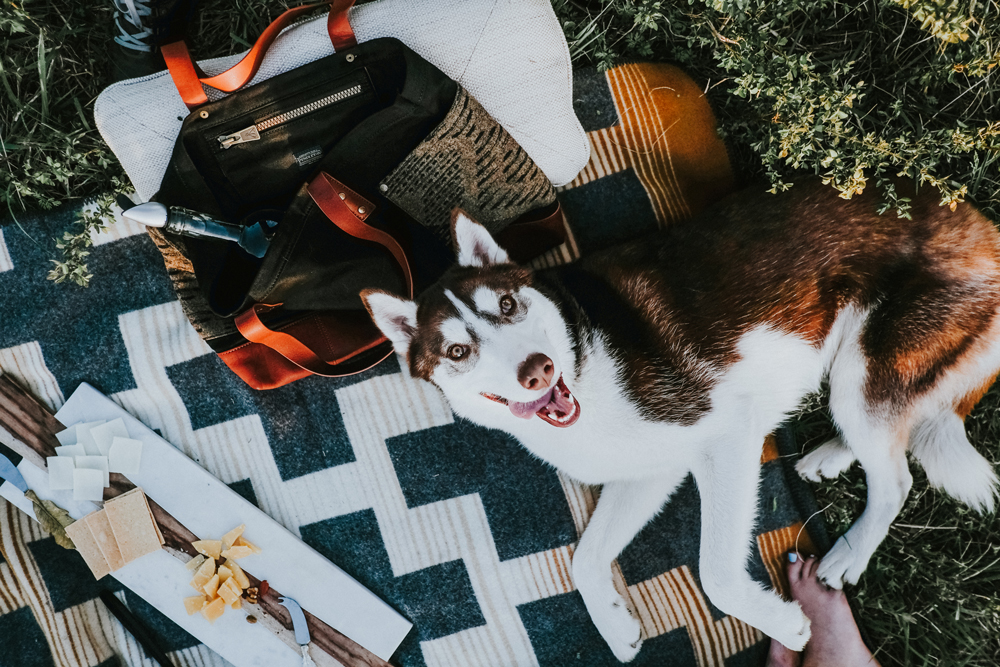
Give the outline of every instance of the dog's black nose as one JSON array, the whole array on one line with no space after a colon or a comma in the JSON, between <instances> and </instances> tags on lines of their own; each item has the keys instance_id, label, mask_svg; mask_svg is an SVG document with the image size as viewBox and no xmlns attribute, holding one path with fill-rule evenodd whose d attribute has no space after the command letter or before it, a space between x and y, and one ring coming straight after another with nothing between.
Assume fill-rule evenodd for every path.
<instances>
[{"instance_id":1,"label":"dog's black nose","mask_svg":"<svg viewBox=\"0 0 1000 667\"><path fill-rule=\"evenodd\" d=\"M551 384L554 372L554 365L551 359L545 355L540 353L535 353L530 355L520 366L518 370L518 380L521 385L527 389L533 390L548 388Z\"/></svg>"}]
</instances>

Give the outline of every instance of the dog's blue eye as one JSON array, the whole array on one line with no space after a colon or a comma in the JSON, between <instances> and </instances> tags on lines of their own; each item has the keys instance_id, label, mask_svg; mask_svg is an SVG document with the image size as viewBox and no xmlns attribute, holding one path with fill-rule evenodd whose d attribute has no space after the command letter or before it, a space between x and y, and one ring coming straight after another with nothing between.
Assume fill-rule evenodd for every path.
<instances>
[{"instance_id":1,"label":"dog's blue eye","mask_svg":"<svg viewBox=\"0 0 1000 667\"><path fill-rule=\"evenodd\" d=\"M462 359L466 354L467 350L464 346L455 344L451 346L448 350L448 355L451 359L456 360Z\"/></svg>"},{"instance_id":2,"label":"dog's blue eye","mask_svg":"<svg viewBox=\"0 0 1000 667\"><path fill-rule=\"evenodd\" d=\"M500 309L503 314L508 314L513 311L516 304L513 298L509 295L505 295L500 298L499 303Z\"/></svg>"}]
</instances>

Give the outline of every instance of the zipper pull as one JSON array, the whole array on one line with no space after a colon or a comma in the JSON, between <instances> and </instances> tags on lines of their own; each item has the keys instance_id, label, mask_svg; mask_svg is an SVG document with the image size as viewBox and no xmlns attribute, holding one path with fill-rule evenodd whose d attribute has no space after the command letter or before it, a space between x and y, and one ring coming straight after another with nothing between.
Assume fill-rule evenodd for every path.
<instances>
[{"instance_id":1,"label":"zipper pull","mask_svg":"<svg viewBox=\"0 0 1000 667\"><path fill-rule=\"evenodd\" d=\"M227 149L232 145L244 143L261 139L260 135L255 125L231 134L217 137L223 149Z\"/></svg>"}]
</instances>

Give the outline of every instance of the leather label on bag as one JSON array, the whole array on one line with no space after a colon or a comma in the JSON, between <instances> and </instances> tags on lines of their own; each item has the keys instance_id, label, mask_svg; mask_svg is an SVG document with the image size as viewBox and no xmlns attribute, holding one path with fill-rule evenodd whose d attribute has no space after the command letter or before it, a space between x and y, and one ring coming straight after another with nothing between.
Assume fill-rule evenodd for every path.
<instances>
[{"instance_id":1,"label":"leather label on bag","mask_svg":"<svg viewBox=\"0 0 1000 667\"><path fill-rule=\"evenodd\" d=\"M320 146L315 146L308 149L292 154L300 168L305 168L319 161L323 154L322 150Z\"/></svg>"}]
</instances>

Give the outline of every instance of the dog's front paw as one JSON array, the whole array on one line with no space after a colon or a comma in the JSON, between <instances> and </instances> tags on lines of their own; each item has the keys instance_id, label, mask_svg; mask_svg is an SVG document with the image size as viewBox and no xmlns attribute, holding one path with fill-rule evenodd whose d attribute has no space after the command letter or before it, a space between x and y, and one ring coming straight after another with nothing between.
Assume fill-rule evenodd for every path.
<instances>
[{"instance_id":1,"label":"dog's front paw","mask_svg":"<svg viewBox=\"0 0 1000 667\"><path fill-rule=\"evenodd\" d=\"M787 648L796 652L802 651L809 640L811 635L810 620L805 615L797 602L784 603L782 610L772 619L771 632L765 633L778 641Z\"/></svg>"},{"instance_id":2,"label":"dog's front paw","mask_svg":"<svg viewBox=\"0 0 1000 667\"><path fill-rule=\"evenodd\" d=\"M819 565L817 572L817 577L833 589L842 589L845 583L856 584L868 563L868 557L861 553L859 549L853 549L847 536L842 536L836 542L833 547L823 558Z\"/></svg>"},{"instance_id":3,"label":"dog's front paw","mask_svg":"<svg viewBox=\"0 0 1000 667\"><path fill-rule=\"evenodd\" d=\"M796 465L796 470L802 478L818 483L823 478L835 478L841 473L849 469L855 460L853 452L844 444L840 438L833 438L818 447L803 457Z\"/></svg>"},{"instance_id":4,"label":"dog's front paw","mask_svg":"<svg viewBox=\"0 0 1000 667\"><path fill-rule=\"evenodd\" d=\"M629 662L637 655L642 645L640 621L629 609L625 600L616 593L613 598L594 605L588 604L588 610L595 625L602 636L608 644L615 656L621 662Z\"/></svg>"}]
</instances>

